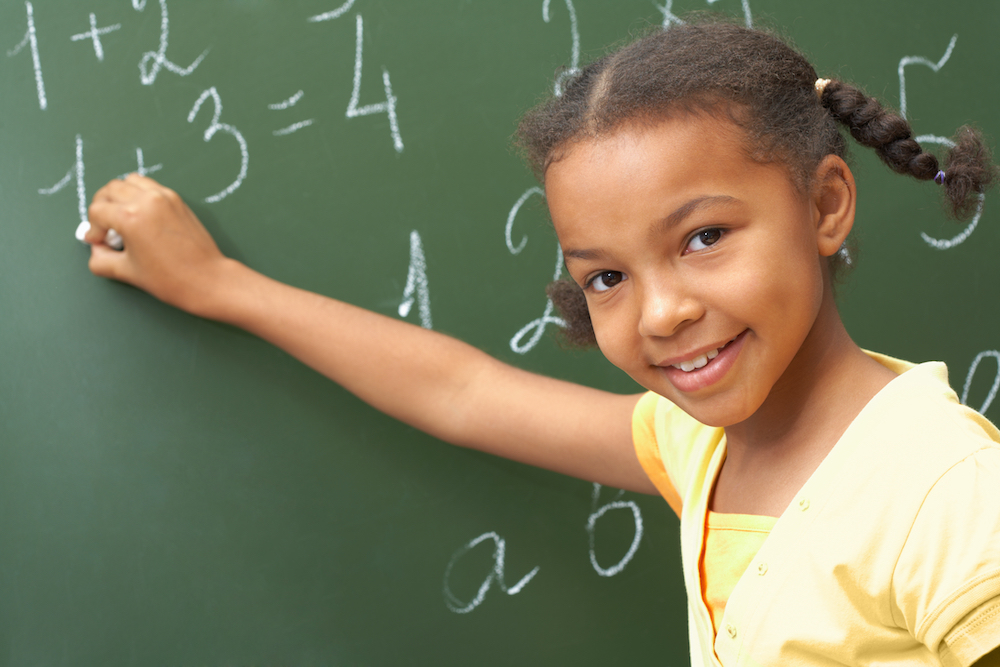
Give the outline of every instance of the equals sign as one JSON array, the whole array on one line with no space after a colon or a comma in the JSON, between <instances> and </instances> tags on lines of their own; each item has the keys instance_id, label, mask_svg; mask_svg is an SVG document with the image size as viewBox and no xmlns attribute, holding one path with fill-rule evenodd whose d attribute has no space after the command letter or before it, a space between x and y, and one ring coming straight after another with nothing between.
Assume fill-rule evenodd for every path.
<instances>
[{"instance_id":1,"label":"equals sign","mask_svg":"<svg viewBox=\"0 0 1000 667\"><path fill-rule=\"evenodd\" d=\"M289 98L281 102L273 104L269 104L268 108L275 111L286 110L296 105L304 96L304 92L301 90ZM271 132L275 136L286 136L311 125L314 123L314 119L308 119Z\"/></svg>"}]
</instances>

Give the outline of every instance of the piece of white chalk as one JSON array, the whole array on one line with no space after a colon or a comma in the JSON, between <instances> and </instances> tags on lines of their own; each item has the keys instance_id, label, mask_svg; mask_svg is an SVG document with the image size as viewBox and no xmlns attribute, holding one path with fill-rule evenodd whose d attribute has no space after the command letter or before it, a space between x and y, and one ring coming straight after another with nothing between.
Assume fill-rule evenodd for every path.
<instances>
[{"instance_id":1,"label":"piece of white chalk","mask_svg":"<svg viewBox=\"0 0 1000 667\"><path fill-rule=\"evenodd\" d=\"M115 230L111 229L106 233L105 243L109 246L117 250L122 250L124 247L123 239ZM81 242L86 243L85 236L90 229L90 225L89 221L82 221L78 226L75 233L76 238Z\"/></svg>"}]
</instances>

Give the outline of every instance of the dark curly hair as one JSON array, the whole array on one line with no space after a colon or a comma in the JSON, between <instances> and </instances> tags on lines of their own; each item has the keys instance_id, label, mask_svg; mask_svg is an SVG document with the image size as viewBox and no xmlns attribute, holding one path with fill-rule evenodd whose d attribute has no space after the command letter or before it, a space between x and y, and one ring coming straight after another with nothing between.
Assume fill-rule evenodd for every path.
<instances>
[{"instance_id":1,"label":"dark curly hair","mask_svg":"<svg viewBox=\"0 0 1000 667\"><path fill-rule=\"evenodd\" d=\"M817 95L817 73L806 58L773 33L743 27L712 16L700 15L682 25L657 30L585 67L566 83L562 94L544 101L524 116L517 129L516 142L541 181L549 164L560 159L574 143L609 134L632 122L653 122L688 113L708 113L725 117L743 130L751 158L761 162L785 163L797 188L807 191L816 168L826 155L846 156L847 144L838 124L842 124L859 144L872 148L893 171L930 181L944 170L943 187L952 215L960 219L972 215L978 204L978 197L994 180L996 171L980 132L967 126L959 129L942 168L936 156L920 148L907 121L853 85L832 79ZM572 345L597 345L583 292L572 280L551 283L547 291L567 324L563 335ZM833 271L846 255L840 252L830 259Z\"/></svg>"}]
</instances>

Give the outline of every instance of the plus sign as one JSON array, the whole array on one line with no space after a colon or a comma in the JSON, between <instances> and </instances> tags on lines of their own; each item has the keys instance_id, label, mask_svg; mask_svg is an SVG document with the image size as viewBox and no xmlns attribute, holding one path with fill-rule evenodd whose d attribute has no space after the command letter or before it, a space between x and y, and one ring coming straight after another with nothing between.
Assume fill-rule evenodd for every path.
<instances>
[{"instance_id":1,"label":"plus sign","mask_svg":"<svg viewBox=\"0 0 1000 667\"><path fill-rule=\"evenodd\" d=\"M104 54L100 36L111 32L121 28L121 24L117 24L102 28L97 28L96 17L94 13L90 13L89 17L91 30L87 32L74 35L70 38L73 42L87 39L91 39L93 43L95 54L100 62L104 60Z\"/></svg>"}]
</instances>

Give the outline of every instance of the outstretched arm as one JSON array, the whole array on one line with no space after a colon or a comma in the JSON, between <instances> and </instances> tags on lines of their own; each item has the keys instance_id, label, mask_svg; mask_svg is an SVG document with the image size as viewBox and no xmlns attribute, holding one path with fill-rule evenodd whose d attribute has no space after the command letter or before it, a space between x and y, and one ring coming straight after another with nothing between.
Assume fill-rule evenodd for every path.
<instances>
[{"instance_id":1,"label":"outstretched arm","mask_svg":"<svg viewBox=\"0 0 1000 667\"><path fill-rule=\"evenodd\" d=\"M533 374L502 363L471 346L438 333L274 281L221 254L210 235L176 193L147 178L133 174L123 181L113 181L96 193L89 212L92 227L85 240L92 244L90 267L95 274L133 284L166 302L193 314L238 326L280 347L378 409L443 440L600 483L641 492L657 493L636 459L632 446L631 413L638 397L613 394ZM125 250L118 252L103 244L108 229L114 229L124 238Z\"/></svg>"}]
</instances>

